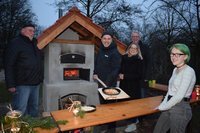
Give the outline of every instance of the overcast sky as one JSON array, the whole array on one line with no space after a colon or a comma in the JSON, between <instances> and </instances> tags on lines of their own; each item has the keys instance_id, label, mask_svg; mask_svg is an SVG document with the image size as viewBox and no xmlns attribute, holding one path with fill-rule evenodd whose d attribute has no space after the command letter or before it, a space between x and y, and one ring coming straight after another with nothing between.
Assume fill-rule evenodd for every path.
<instances>
[{"instance_id":1,"label":"overcast sky","mask_svg":"<svg viewBox=\"0 0 200 133\"><path fill-rule=\"evenodd\" d=\"M36 15L37 16L39 25L47 27L51 25L58 19L58 15L57 15L55 7L54 7L48 4L50 4L54 2L54 0L30 0L32 7L33 11Z\"/></svg>"},{"instance_id":2,"label":"overcast sky","mask_svg":"<svg viewBox=\"0 0 200 133\"><path fill-rule=\"evenodd\" d=\"M46 27L48 27L54 23L55 23L55 22L58 18L58 13L56 12L56 8L50 5L51 4L55 1L53 0L30 0L33 10L33 11L36 15L38 17L38 21L39 25ZM139 4L144 0L129 0L133 2L133 4ZM148 0L151 1L153 0Z\"/></svg>"}]
</instances>

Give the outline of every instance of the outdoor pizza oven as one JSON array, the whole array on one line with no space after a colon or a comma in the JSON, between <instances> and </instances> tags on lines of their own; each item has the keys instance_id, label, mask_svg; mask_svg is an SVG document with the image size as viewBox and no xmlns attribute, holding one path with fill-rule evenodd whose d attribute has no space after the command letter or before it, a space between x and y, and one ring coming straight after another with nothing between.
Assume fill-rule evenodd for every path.
<instances>
[{"instance_id":1,"label":"outdoor pizza oven","mask_svg":"<svg viewBox=\"0 0 200 133\"><path fill-rule=\"evenodd\" d=\"M72 93L79 93L87 96L87 104L98 104L99 102L97 89L98 89L97 83L93 81L94 59L94 45L88 44L76 44L52 42L45 47L44 72L44 78L45 76L43 87L43 96L44 110L49 111L58 110L59 98ZM72 39L78 39L76 33L70 30L68 30L61 34L65 34L67 35L62 35L58 38L65 38L69 37Z\"/></svg>"}]
</instances>

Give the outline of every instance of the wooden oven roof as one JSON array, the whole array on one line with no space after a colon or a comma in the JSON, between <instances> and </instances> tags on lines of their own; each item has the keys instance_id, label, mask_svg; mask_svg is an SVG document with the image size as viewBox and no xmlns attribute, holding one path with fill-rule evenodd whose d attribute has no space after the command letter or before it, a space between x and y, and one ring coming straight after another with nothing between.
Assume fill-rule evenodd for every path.
<instances>
[{"instance_id":1,"label":"wooden oven roof","mask_svg":"<svg viewBox=\"0 0 200 133\"><path fill-rule=\"evenodd\" d=\"M92 22L92 20L88 17L87 17L80 13L80 10L76 7L72 7L74 8L70 9L68 13L67 13L56 21L53 25L49 27L40 34L38 38L38 48L41 49L43 48L51 42L55 40L57 36L58 36L64 31L69 28L74 31L79 35L79 40L91 41L96 45L95 50L98 50L101 40L101 36L104 30L102 27ZM116 43L119 51L122 55L124 52L126 47L127 46L114 37L114 40Z\"/></svg>"}]
</instances>

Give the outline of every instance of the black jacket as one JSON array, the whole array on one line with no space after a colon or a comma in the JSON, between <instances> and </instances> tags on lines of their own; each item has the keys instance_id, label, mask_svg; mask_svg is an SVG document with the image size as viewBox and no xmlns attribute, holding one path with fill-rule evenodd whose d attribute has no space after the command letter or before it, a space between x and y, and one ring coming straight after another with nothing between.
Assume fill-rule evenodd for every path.
<instances>
[{"instance_id":1,"label":"black jacket","mask_svg":"<svg viewBox=\"0 0 200 133\"><path fill-rule=\"evenodd\" d=\"M137 56L128 57L128 54L126 54L122 56L122 60L121 64L120 73L124 74L124 80L128 80L131 81L135 80L139 80L143 79L143 75L144 77L142 70L143 72L143 60L140 59L139 56L135 55Z\"/></svg>"},{"instance_id":2,"label":"black jacket","mask_svg":"<svg viewBox=\"0 0 200 133\"><path fill-rule=\"evenodd\" d=\"M37 47L37 41L38 40L34 39L32 41L27 37L20 34L19 36L12 40L10 44L7 46L5 54L5 75L6 83L8 88L15 87L21 85L38 85L43 79L43 70L41 56L41 52Z\"/></svg>"},{"instance_id":3,"label":"black jacket","mask_svg":"<svg viewBox=\"0 0 200 133\"><path fill-rule=\"evenodd\" d=\"M141 97L140 88L140 82L143 78L143 60L139 59L139 57L137 56L128 57L128 55L126 54L122 56L122 59L120 73L125 75L123 80L120 80L120 88L124 90L131 98L132 99L142 98Z\"/></svg>"},{"instance_id":4,"label":"black jacket","mask_svg":"<svg viewBox=\"0 0 200 133\"><path fill-rule=\"evenodd\" d=\"M143 80L148 80L150 77L150 73L149 73L151 68L149 67L151 67L150 62L151 64L150 50L148 46L148 45L142 43L141 39L138 44L140 47L141 53L143 57ZM129 43L132 44L132 43L133 42Z\"/></svg>"},{"instance_id":5,"label":"black jacket","mask_svg":"<svg viewBox=\"0 0 200 133\"><path fill-rule=\"evenodd\" d=\"M108 86L116 86L118 76L120 67L121 60L121 56L117 49L117 48L116 44L112 43L111 43L109 47L104 47L103 44L101 44L99 52L96 57L95 62L94 74L97 74L100 79Z\"/></svg>"},{"instance_id":6,"label":"black jacket","mask_svg":"<svg viewBox=\"0 0 200 133\"><path fill-rule=\"evenodd\" d=\"M142 41L139 41L139 44L143 58L143 77L145 80L149 79L150 75L149 76L150 72L149 74L150 68L150 50L148 46L142 43Z\"/></svg>"}]
</instances>

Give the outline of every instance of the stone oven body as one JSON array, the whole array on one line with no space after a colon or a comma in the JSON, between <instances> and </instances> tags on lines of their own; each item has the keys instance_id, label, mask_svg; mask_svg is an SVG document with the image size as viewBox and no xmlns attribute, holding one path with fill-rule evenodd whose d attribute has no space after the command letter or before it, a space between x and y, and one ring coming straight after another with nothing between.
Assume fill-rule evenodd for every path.
<instances>
[{"instance_id":1,"label":"stone oven body","mask_svg":"<svg viewBox=\"0 0 200 133\"><path fill-rule=\"evenodd\" d=\"M98 94L98 90L97 92L98 87L96 82L94 82L92 78L94 67L94 47L96 46L89 44L66 44L54 42L50 42L45 48L44 53L44 72L43 95L43 101L44 111L49 111L58 110L58 99L61 97L71 93L78 93L83 94L87 96L87 104L93 104L95 105L99 103ZM79 38L77 33L69 29L66 29L62 34L57 37L59 39L78 40ZM64 75L70 75L74 76L74 70L69 74L68 70L72 70L70 69L75 70L74 69L78 71L78 74L84 75L77 78L75 77L69 78L65 78ZM78 55L82 55L80 56L84 58L79 62L68 61L70 57L70 55L72 55L72 59L77 57L75 56ZM62 60L60 59L66 56L64 63L60 61ZM81 78L84 77L86 78Z\"/></svg>"}]
</instances>

